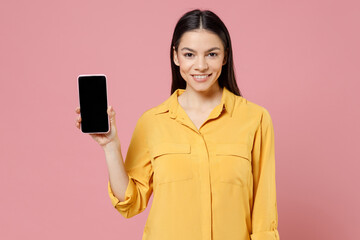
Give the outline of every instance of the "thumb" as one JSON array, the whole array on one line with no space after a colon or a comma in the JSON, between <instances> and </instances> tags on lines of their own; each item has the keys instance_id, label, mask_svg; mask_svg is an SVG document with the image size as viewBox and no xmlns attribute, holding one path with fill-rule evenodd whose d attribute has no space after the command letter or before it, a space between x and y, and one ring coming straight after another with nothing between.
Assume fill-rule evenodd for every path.
<instances>
[{"instance_id":1,"label":"thumb","mask_svg":"<svg viewBox=\"0 0 360 240\"><path fill-rule=\"evenodd\" d=\"M115 116L116 114L112 106L109 106L108 109L107 113L108 113L110 121L111 121L111 124L115 124Z\"/></svg>"}]
</instances>

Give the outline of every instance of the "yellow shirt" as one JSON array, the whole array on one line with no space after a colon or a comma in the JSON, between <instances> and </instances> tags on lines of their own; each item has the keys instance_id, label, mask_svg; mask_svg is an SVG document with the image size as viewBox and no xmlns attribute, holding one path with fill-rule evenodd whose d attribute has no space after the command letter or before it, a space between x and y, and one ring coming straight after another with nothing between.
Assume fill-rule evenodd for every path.
<instances>
[{"instance_id":1,"label":"yellow shirt","mask_svg":"<svg viewBox=\"0 0 360 240\"><path fill-rule=\"evenodd\" d=\"M163 103L144 112L137 122L128 150L125 161L125 168L129 176L129 183L126 190L124 202L120 202L113 194L109 181L108 190L112 204L126 219L142 212L147 206L150 195L154 193L152 205L146 222L142 239L149 240L279 240L275 174L274 132L271 118L268 111L263 107L234 94L224 87L221 103L214 108L199 130L195 126L179 103L177 97L183 93L185 89L178 89Z\"/></svg>"}]
</instances>

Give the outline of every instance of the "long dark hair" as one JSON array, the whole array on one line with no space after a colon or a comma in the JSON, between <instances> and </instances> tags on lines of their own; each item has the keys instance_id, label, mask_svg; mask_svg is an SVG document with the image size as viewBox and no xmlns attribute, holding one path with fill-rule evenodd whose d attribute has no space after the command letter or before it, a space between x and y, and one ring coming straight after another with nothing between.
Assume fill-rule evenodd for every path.
<instances>
[{"instance_id":1,"label":"long dark hair","mask_svg":"<svg viewBox=\"0 0 360 240\"><path fill-rule=\"evenodd\" d=\"M174 57L173 50L174 46L177 53L180 39L185 32L193 30L202 28L210 31L218 35L222 41L226 55L226 64L222 66L222 70L221 74L218 79L219 86L222 88L225 86L230 91L236 95L242 96L237 84L234 71L233 60L232 48L230 36L228 31L225 25L219 17L215 13L211 12L213 11L196 9L188 12L183 15L178 21L175 27L172 39L170 50L170 58L171 64L172 76L171 95L179 88L186 89L186 81L181 77L179 66L175 65L173 58Z\"/></svg>"}]
</instances>

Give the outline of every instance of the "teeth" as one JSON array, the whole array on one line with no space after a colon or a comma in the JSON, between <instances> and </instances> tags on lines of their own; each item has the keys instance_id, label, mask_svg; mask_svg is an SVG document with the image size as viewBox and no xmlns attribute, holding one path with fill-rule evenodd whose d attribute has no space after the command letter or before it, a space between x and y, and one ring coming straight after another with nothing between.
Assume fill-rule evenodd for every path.
<instances>
[{"instance_id":1,"label":"teeth","mask_svg":"<svg viewBox=\"0 0 360 240\"><path fill-rule=\"evenodd\" d=\"M200 79L204 79L208 77L210 75L194 75L195 78Z\"/></svg>"}]
</instances>

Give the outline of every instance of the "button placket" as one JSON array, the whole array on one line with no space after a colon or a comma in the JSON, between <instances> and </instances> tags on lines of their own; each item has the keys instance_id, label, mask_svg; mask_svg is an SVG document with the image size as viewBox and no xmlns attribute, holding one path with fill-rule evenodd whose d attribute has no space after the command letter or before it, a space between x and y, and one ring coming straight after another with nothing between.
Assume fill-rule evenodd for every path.
<instances>
[{"instance_id":1,"label":"button placket","mask_svg":"<svg viewBox=\"0 0 360 240\"><path fill-rule=\"evenodd\" d=\"M202 207L203 208L203 212L202 216L203 220L203 239L211 239L212 225L212 196L211 183L210 166L208 150L207 144L203 133L199 131L199 137L201 138L200 142L199 147L204 148L198 150L203 154L199 154L198 156L200 160L200 185L201 191L200 191L202 202L204 203Z\"/></svg>"}]
</instances>

